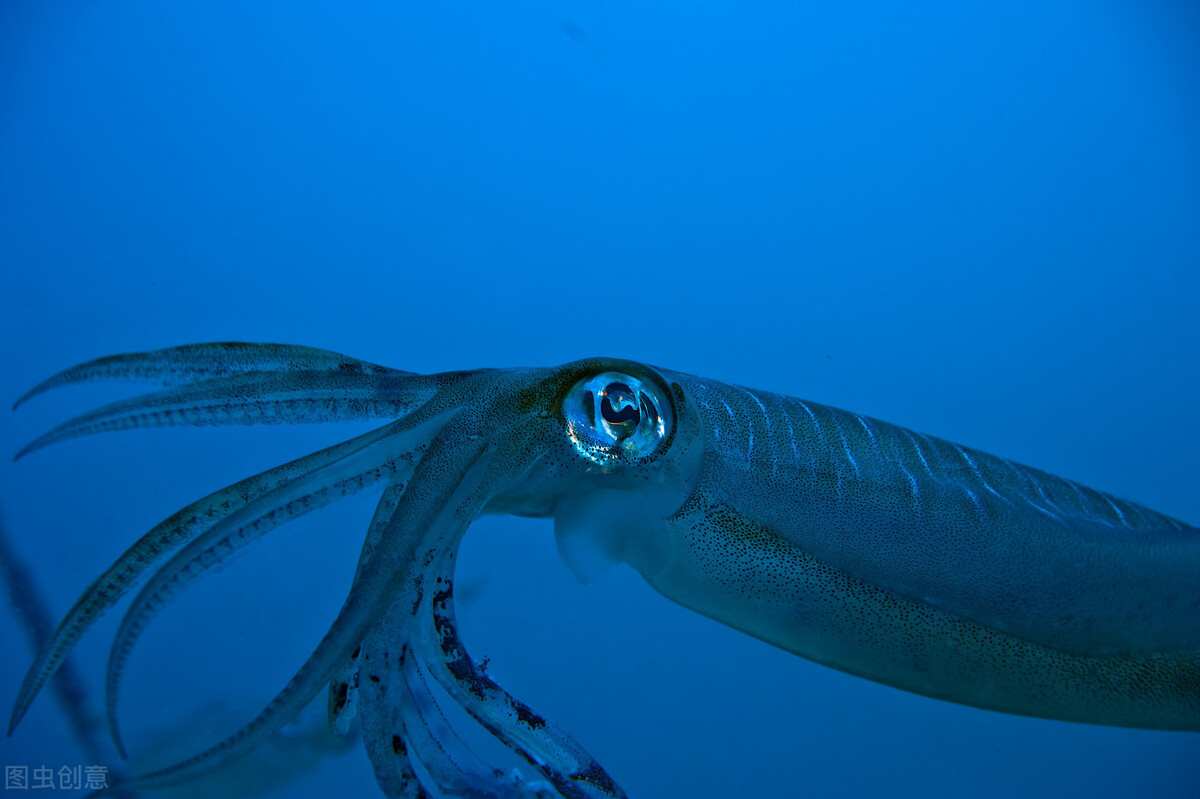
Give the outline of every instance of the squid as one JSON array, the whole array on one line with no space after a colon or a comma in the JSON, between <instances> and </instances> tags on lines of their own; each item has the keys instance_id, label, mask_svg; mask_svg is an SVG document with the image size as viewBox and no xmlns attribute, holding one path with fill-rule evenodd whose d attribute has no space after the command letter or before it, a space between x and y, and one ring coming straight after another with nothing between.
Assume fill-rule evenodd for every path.
<instances>
[{"instance_id":1,"label":"squid","mask_svg":"<svg viewBox=\"0 0 1200 799\"><path fill-rule=\"evenodd\" d=\"M361 491L380 494L352 584L336 618L304 664L263 710L236 733L185 761L133 778L124 787L149 788L181 783L253 750L325 690L330 726L344 733L357 718L380 790L388 797L624 797L616 780L563 729L503 689L472 656L458 634L454 602L455 556L469 525L485 513L552 518L558 550L569 569L583 581L625 563L670 600L804 658L907 691L985 709L1073 722L1176 731L1200 732L1200 529L1137 504L1018 463L851 412L620 359L591 358L553 368L484 369L421 375L299 345L216 343L105 357L64 370L30 390L16 405L68 384L124 379L153 385L148 393L109 404L64 423L24 447L18 458L55 443L100 432L178 425L236 425L381 420L371 431L245 479L186 506L142 536L83 592L33 663L17 694L8 734L89 627L139 583L112 644L104 685L109 731L122 748L117 709L125 663L156 614L197 579L273 528ZM449 702L529 764L530 773L498 768L477 754L442 713Z\"/></svg>"}]
</instances>

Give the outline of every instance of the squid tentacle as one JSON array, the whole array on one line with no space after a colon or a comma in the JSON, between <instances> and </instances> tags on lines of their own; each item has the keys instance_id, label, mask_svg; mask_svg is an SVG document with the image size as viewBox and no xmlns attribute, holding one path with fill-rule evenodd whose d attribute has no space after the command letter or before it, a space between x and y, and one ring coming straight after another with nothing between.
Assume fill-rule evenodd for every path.
<instances>
[{"instance_id":1,"label":"squid tentacle","mask_svg":"<svg viewBox=\"0 0 1200 799\"><path fill-rule=\"evenodd\" d=\"M450 794L476 797L497 796L538 799L560 796L547 785L522 787L522 783L507 783L508 793L496 794L488 791L501 789L506 785L504 773L487 768L456 735L446 722L424 679L428 665L415 666L419 659L402 641L410 626L394 622L403 611L404 600L399 600L349 659L329 688L329 724L335 733L344 734L357 708L362 707L361 723L378 782L387 796L406 796L411 787L410 748L444 794L449 786ZM355 581L372 556L403 492L403 484L390 485L379 501L364 542ZM373 671L378 679L358 683L363 669L372 670L371 661L387 665ZM401 656L393 657L381 648L384 641L400 641ZM408 664L403 680L396 680L390 668L399 659ZM429 713L435 713L442 721L436 734L429 726ZM395 690L408 692L400 698L388 697L389 685L401 683ZM381 715L383 706L393 707L400 704L400 717L393 712ZM458 763L445 748L457 742Z\"/></svg>"},{"instance_id":2,"label":"squid tentacle","mask_svg":"<svg viewBox=\"0 0 1200 799\"><path fill-rule=\"evenodd\" d=\"M365 747L378 785L387 799L412 799L431 795L414 770L410 746L412 741L402 719L401 708L407 701L402 679L397 679L398 664L405 658L407 648L401 637L389 633L408 628L406 623L394 624L393 618L405 619L406 613L394 618L390 610L368 635L359 648L358 669L370 676L359 685L362 696L360 721ZM399 653L391 651L392 644L399 644Z\"/></svg>"},{"instance_id":3,"label":"squid tentacle","mask_svg":"<svg viewBox=\"0 0 1200 799\"><path fill-rule=\"evenodd\" d=\"M441 793L448 796L484 799L506 799L502 772L484 766L448 723L425 681L418 658L405 646L397 663L397 697L390 704L398 710L406 741Z\"/></svg>"},{"instance_id":4,"label":"squid tentacle","mask_svg":"<svg viewBox=\"0 0 1200 799\"><path fill-rule=\"evenodd\" d=\"M20 397L13 405L14 410L35 396L66 385L116 380L152 383L164 386L187 384L210 378L253 372L331 371L335 372L386 375L406 375L410 373L321 349L297 345L221 342L198 344L98 358L63 370L40 382Z\"/></svg>"},{"instance_id":5,"label":"squid tentacle","mask_svg":"<svg viewBox=\"0 0 1200 799\"><path fill-rule=\"evenodd\" d=\"M410 650L401 664L404 678L405 700L401 709L405 730L424 767L440 785L448 786L450 795L466 797L495 797L499 799L557 799L562 796L545 781L526 781L516 772L507 775L501 770L487 766L460 737L445 717L428 683L427 676L431 670L430 666Z\"/></svg>"},{"instance_id":6,"label":"squid tentacle","mask_svg":"<svg viewBox=\"0 0 1200 799\"><path fill-rule=\"evenodd\" d=\"M465 799L560 799L561 795L544 782L528 782L515 772L511 775L485 764L460 737L444 716L426 680L427 667L396 632L406 626L393 624L392 619L406 615L402 608L394 606L387 619L375 628L363 644L363 666L380 679L365 682L362 721L365 741L379 783L387 796L407 796L412 760L420 763L431 783L426 789L438 797Z\"/></svg>"},{"instance_id":7,"label":"squid tentacle","mask_svg":"<svg viewBox=\"0 0 1200 799\"><path fill-rule=\"evenodd\" d=\"M334 734L345 735L357 711L358 701L358 682L360 647L349 656L346 663L330 682L327 702L328 724ZM364 541L353 582L356 582L371 557L399 502L405 487L405 483L393 483L385 489L376 507Z\"/></svg>"},{"instance_id":8,"label":"squid tentacle","mask_svg":"<svg viewBox=\"0 0 1200 799\"><path fill-rule=\"evenodd\" d=\"M360 725L364 732L364 745L378 785L387 799L425 799L430 795L412 768L407 734L397 713L397 698L387 696L393 685L391 664L395 662L386 646L389 642L380 631L394 629L393 608L374 627L363 642L355 649L329 686L329 724L336 734L344 734L361 705ZM367 532L354 579L356 584L368 564L403 495L404 484L397 483L388 487L380 499ZM360 684L360 676L365 672L373 675ZM399 702L407 701L401 696Z\"/></svg>"},{"instance_id":9,"label":"squid tentacle","mask_svg":"<svg viewBox=\"0 0 1200 799\"><path fill-rule=\"evenodd\" d=\"M462 643L457 631L453 598L453 575L456 552L452 551L445 558L436 581L437 590L433 597L432 614L422 619L415 640L419 655L430 664L430 674L468 713L495 737L534 766L566 797L605 799L625 796L623 790L590 754L552 721L539 715L527 705L509 694L486 674L473 660Z\"/></svg>"},{"instance_id":10,"label":"squid tentacle","mask_svg":"<svg viewBox=\"0 0 1200 799\"><path fill-rule=\"evenodd\" d=\"M115 402L63 423L26 445L14 457L14 461L51 444L87 435L145 427L276 424L300 424L400 416L427 401L438 390L434 380L422 376L345 374L302 371L288 373L254 372L221 377Z\"/></svg>"},{"instance_id":11,"label":"squid tentacle","mask_svg":"<svg viewBox=\"0 0 1200 799\"><path fill-rule=\"evenodd\" d=\"M434 417L423 425L413 427L411 418L402 419L377 430L355 451L306 473L261 496L199 536L168 561L141 590L124 616L110 651L106 680L106 710L110 734L123 756L124 750L117 721L117 703L121 678L134 646L153 618L194 581L212 569L224 565L244 548L273 529L340 499L357 493L384 479L407 479L431 429L443 421L442 417Z\"/></svg>"},{"instance_id":12,"label":"squid tentacle","mask_svg":"<svg viewBox=\"0 0 1200 799\"><path fill-rule=\"evenodd\" d=\"M418 464L374 556L361 573L336 618L318 646L278 695L249 723L216 745L180 763L135 778L122 787L135 788L163 787L186 781L220 764L247 754L295 716L345 663L348 656L359 645L400 594L416 594L419 599L424 590L415 554L430 548L436 551L459 539L482 508L482 502L471 491L480 480L479 465L485 449L484 442L471 439L468 446L460 439L448 442L445 429L430 443L430 449Z\"/></svg>"},{"instance_id":13,"label":"squid tentacle","mask_svg":"<svg viewBox=\"0 0 1200 799\"><path fill-rule=\"evenodd\" d=\"M360 653L357 648L347 659L346 663L339 669L335 671L328 688L327 707L328 726L331 733L338 736L345 736L350 728L350 724L357 715L360 694L358 682L358 662Z\"/></svg>"}]
</instances>

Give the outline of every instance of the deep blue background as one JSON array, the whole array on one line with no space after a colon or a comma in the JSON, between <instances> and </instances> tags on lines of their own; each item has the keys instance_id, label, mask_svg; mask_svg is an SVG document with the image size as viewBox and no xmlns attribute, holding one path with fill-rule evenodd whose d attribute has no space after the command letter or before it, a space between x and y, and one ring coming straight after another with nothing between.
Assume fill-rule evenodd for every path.
<instances>
[{"instance_id":1,"label":"deep blue background","mask_svg":"<svg viewBox=\"0 0 1200 799\"><path fill-rule=\"evenodd\" d=\"M67 2L5 0L0 9L0 397L8 401L54 370L100 354L222 339L303 342L418 371L563 362L594 353L620 355L849 408L1027 462L1200 523L1200 8L1191 2L961 3L543 1L527 3ZM669 604L626 569L578 587L558 562L548 523L489 518L467 536L460 572L464 637L506 685L573 732L636 797L799 796L1191 796L1200 786L1200 738L1007 717L912 696L812 665ZM134 752L154 752L172 730L190 750L234 729L274 693L313 647L344 596L371 506L359 501L284 529L164 613L133 657L122 712ZM13 534L59 614L97 572L154 522L205 492L354 432L333 428L171 430L74 441L0 468L0 498ZM80 761L53 702L43 696L0 756L4 764L58 765ZM374 795L369 767L358 746L279 787L278 796ZM84 388L41 399L0 425L0 452L10 453L39 432L113 392ZM7 706L29 660L11 614L2 614L0 706ZM112 623L86 638L79 665L98 681ZM242 762L242 786L296 750Z\"/></svg>"}]
</instances>

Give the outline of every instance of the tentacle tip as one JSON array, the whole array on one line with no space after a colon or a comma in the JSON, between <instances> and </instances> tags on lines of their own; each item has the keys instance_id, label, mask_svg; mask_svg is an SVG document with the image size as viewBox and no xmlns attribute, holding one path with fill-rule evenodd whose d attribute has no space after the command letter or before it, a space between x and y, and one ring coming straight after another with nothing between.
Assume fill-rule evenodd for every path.
<instances>
[{"instance_id":1,"label":"tentacle tip","mask_svg":"<svg viewBox=\"0 0 1200 799\"><path fill-rule=\"evenodd\" d=\"M29 400L47 390L44 382L30 389L16 399L10 408L15 411Z\"/></svg>"},{"instance_id":2,"label":"tentacle tip","mask_svg":"<svg viewBox=\"0 0 1200 799\"><path fill-rule=\"evenodd\" d=\"M110 721L109 728L110 737L118 754L122 760L128 760L127 752L120 730L114 721Z\"/></svg>"},{"instance_id":3,"label":"tentacle tip","mask_svg":"<svg viewBox=\"0 0 1200 799\"><path fill-rule=\"evenodd\" d=\"M19 461L31 453L42 448L44 445L39 438L27 444L14 454L12 458L13 462Z\"/></svg>"},{"instance_id":4,"label":"tentacle tip","mask_svg":"<svg viewBox=\"0 0 1200 799\"><path fill-rule=\"evenodd\" d=\"M6 736L11 737L22 720L28 709L31 700L25 698L19 695L17 701L15 701L11 712Z\"/></svg>"}]
</instances>

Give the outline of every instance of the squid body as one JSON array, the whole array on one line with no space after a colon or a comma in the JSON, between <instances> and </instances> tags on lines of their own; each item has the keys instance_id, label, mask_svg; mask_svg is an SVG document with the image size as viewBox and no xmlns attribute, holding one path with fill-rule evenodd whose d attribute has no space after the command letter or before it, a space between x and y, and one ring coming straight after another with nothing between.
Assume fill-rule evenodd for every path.
<instances>
[{"instance_id":1,"label":"squid body","mask_svg":"<svg viewBox=\"0 0 1200 799\"><path fill-rule=\"evenodd\" d=\"M330 724L344 731L357 715L379 785L386 796L623 797L614 779L567 733L498 686L473 660L458 635L453 602L454 562L461 538L474 519L489 512L553 518L559 551L582 580L623 562L674 601L803 657L904 690L987 709L1076 722L1200 732L1200 531L1184 522L1027 466L836 408L621 360L595 357L558 367L413 374L306 347L223 342L96 359L50 377L17 402L65 384L113 379L157 383L158 390L78 416L29 444L18 457L50 444L91 433L155 426L384 420L370 432L236 483L186 507L149 531L83 593L28 672L12 714L10 733L44 684L93 622L144 577L117 633L105 682L110 730L120 746L116 709L123 668L139 636L159 610L193 580L272 528L340 498L363 491L381 492L351 589L334 623L303 666L263 711L236 734L184 762L134 779L135 788L177 783L251 750L297 714L326 685ZM477 756L440 712L449 700L533 766L533 777L499 770Z\"/></svg>"}]
</instances>

